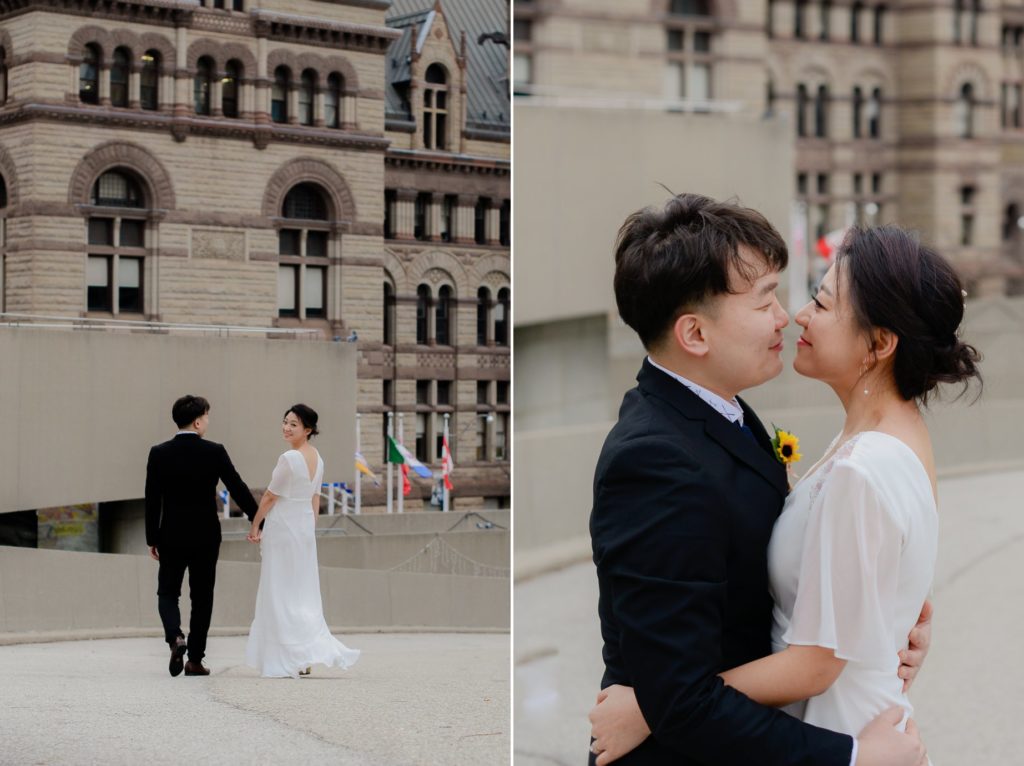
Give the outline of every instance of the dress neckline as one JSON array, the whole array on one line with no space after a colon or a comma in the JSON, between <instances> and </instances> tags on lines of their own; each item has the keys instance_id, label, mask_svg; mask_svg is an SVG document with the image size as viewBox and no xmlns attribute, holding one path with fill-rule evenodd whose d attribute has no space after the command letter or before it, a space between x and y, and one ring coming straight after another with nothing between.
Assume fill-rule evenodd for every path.
<instances>
[{"instance_id":1,"label":"dress neckline","mask_svg":"<svg viewBox=\"0 0 1024 766\"><path fill-rule=\"evenodd\" d=\"M312 476L308 476L308 481L311 483L315 482L316 474L322 461L319 451L313 448L317 458L317 462L314 468ZM287 451L298 454L302 460L303 467L306 467L305 459L300 450L294 448Z\"/></svg>"},{"instance_id":2,"label":"dress neckline","mask_svg":"<svg viewBox=\"0 0 1024 766\"><path fill-rule=\"evenodd\" d=\"M835 447L835 441L840 437L836 436L829 448L832 454L819 460L808 473L801 477L794 488L804 483L807 479L825 469L827 465L835 461L846 447L854 444L863 436L869 434L876 434L898 444L912 458L912 462L917 466L929 489L929 496L937 509L937 501L930 476L922 460L912 448L901 439L886 432L871 429L855 433L837 447ZM849 457L849 454L843 456Z\"/></svg>"}]
</instances>

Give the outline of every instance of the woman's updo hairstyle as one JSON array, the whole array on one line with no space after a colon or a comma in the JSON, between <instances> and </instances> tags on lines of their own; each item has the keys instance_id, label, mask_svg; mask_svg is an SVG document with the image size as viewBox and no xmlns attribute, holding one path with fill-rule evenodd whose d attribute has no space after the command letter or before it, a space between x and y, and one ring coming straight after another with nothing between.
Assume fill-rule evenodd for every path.
<instances>
[{"instance_id":1,"label":"woman's updo hairstyle","mask_svg":"<svg viewBox=\"0 0 1024 766\"><path fill-rule=\"evenodd\" d=\"M309 438L313 438L320 433L317 427L318 420L318 416L317 412L307 405L299 403L292 406L285 412L284 417L291 413L297 417L305 428L311 429L311 433L309 434Z\"/></svg>"},{"instance_id":2,"label":"woman's updo hairstyle","mask_svg":"<svg viewBox=\"0 0 1024 766\"><path fill-rule=\"evenodd\" d=\"M957 273L941 255L921 244L915 236L896 226L889 225L877 227L856 227L849 232L837 255L837 279L848 279L851 303L858 324L866 333L877 327L890 330L898 337L893 370L896 386L904 400L918 399L926 405L930 392L940 383L963 383L962 396L973 377L982 380L978 365L982 357L974 347L961 341L957 334L963 319L965 293Z\"/></svg>"}]
</instances>

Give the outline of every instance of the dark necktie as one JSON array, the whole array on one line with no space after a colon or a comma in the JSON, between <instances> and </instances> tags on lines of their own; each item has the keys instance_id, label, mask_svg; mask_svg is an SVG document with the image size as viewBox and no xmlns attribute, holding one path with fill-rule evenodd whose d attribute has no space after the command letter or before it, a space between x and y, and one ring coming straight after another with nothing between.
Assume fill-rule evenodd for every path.
<instances>
[{"instance_id":1,"label":"dark necktie","mask_svg":"<svg viewBox=\"0 0 1024 766\"><path fill-rule=\"evenodd\" d=\"M751 429L745 424L741 424L740 421L735 421L735 423L745 435L751 439L755 443L757 443L757 440Z\"/></svg>"}]
</instances>

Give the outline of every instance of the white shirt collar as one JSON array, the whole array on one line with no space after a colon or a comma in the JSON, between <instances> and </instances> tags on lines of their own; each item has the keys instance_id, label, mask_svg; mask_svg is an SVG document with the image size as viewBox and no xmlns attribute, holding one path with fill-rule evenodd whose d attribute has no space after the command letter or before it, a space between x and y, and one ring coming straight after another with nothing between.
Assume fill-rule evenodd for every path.
<instances>
[{"instance_id":1,"label":"white shirt collar","mask_svg":"<svg viewBox=\"0 0 1024 766\"><path fill-rule=\"evenodd\" d=\"M744 417L742 408L737 399L727 400L705 388L672 371L665 368L655 362L648 356L647 361L655 368L662 371L682 384L729 421L740 425L744 425Z\"/></svg>"},{"instance_id":2,"label":"white shirt collar","mask_svg":"<svg viewBox=\"0 0 1024 766\"><path fill-rule=\"evenodd\" d=\"M185 434L193 434L197 436L199 436L198 432L197 432L193 430L185 429L187 430L180 430L176 432L175 436Z\"/></svg>"}]
</instances>

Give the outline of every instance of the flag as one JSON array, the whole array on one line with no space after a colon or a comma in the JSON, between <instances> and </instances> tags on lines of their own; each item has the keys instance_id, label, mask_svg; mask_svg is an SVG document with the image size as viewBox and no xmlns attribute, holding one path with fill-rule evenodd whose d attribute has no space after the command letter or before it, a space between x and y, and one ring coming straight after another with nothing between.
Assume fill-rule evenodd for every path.
<instances>
[{"instance_id":1,"label":"flag","mask_svg":"<svg viewBox=\"0 0 1024 766\"><path fill-rule=\"evenodd\" d=\"M368 465L365 458L361 452L355 452L355 467L357 471L369 477L372 481L375 487L380 487L380 480Z\"/></svg>"},{"instance_id":2,"label":"flag","mask_svg":"<svg viewBox=\"0 0 1024 766\"><path fill-rule=\"evenodd\" d=\"M835 230L824 235L817 240L816 248L819 254L827 261L831 261L832 257L835 252L841 245L847 233L848 229L844 228Z\"/></svg>"},{"instance_id":3,"label":"flag","mask_svg":"<svg viewBox=\"0 0 1024 766\"><path fill-rule=\"evenodd\" d=\"M389 444L388 459L388 463L407 465L418 475L423 478L432 478L432 474L430 470L420 462L401 444L396 441L393 437L389 436L388 439Z\"/></svg>"},{"instance_id":4,"label":"flag","mask_svg":"<svg viewBox=\"0 0 1024 766\"><path fill-rule=\"evenodd\" d=\"M408 466L405 462L401 464L402 486L402 492L403 496L408 496L411 492L412 487L408 477Z\"/></svg>"},{"instance_id":5,"label":"flag","mask_svg":"<svg viewBox=\"0 0 1024 766\"><path fill-rule=\"evenodd\" d=\"M443 449L442 470L445 487L450 491L454 489L453 485L450 479L450 475L454 467L453 460L449 446L447 433L444 434L442 442Z\"/></svg>"}]
</instances>

